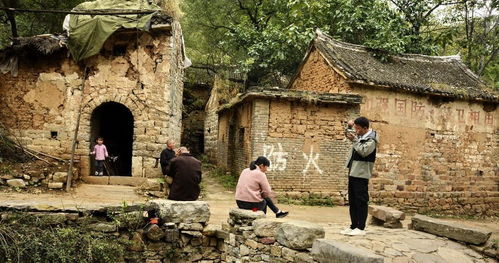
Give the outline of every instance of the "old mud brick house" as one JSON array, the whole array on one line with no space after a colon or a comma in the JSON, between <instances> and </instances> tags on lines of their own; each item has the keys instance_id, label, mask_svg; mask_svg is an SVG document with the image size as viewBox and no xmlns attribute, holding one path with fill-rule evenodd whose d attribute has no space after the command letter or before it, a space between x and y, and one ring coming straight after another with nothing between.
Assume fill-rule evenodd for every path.
<instances>
[{"instance_id":1,"label":"old mud brick house","mask_svg":"<svg viewBox=\"0 0 499 263\"><path fill-rule=\"evenodd\" d=\"M62 157L68 158L71 152L73 135L80 107L81 117L76 154L83 176L88 176L91 170L91 161L89 152L97 136L103 137L111 155L119 157L113 174L132 182L140 181L144 177L153 177L161 175L159 169L154 167L155 161L154 157L158 156L168 138L180 141L184 62L182 34L179 22L161 13L155 13L146 20L143 15L140 20L128 24L110 35L96 54L76 63L75 54L81 56L84 52L69 52L71 40L59 35L49 35L21 38L11 46L1 51L3 59L3 69L8 68L12 73L0 75L0 121L9 128L26 147ZM105 7L106 1L96 1L105 5L98 8L140 8L115 6ZM85 79L84 66L88 67L88 73ZM106 24L108 19L97 23ZM122 4L128 4L133 2L128 0Z\"/></svg>"},{"instance_id":2,"label":"old mud brick house","mask_svg":"<svg viewBox=\"0 0 499 263\"><path fill-rule=\"evenodd\" d=\"M292 90L314 91L325 94L332 93L358 94L363 97L360 113L372 120L374 129L378 130L381 136L381 143L375 168L375 174L372 180L371 200L411 210L431 210L459 214L478 214L499 215L499 108L499 94L489 89L456 57L435 57L416 55L391 56L385 63L375 58L367 48L336 41L319 31L297 73L288 87Z\"/></svg>"},{"instance_id":3,"label":"old mud brick house","mask_svg":"<svg viewBox=\"0 0 499 263\"><path fill-rule=\"evenodd\" d=\"M378 202L408 210L424 212L430 210L453 214L480 214L497 215L499 211L499 163L496 159L499 155L498 94L488 89L457 57L435 57L415 55L392 56L385 63L374 57L372 52L364 47L336 41L318 31L302 64L286 90L255 89L244 93L235 101L222 107L218 114L217 153L218 163L237 173L258 155L266 155L273 164L267 175L274 189L289 197L306 198L330 198L339 204L346 202L346 171L344 165L350 144L343 137L344 121L362 114L372 120L372 125L381 135L381 142L371 187L371 201ZM322 103L316 104L307 102L317 101Z\"/></svg>"},{"instance_id":4,"label":"old mud brick house","mask_svg":"<svg viewBox=\"0 0 499 263\"><path fill-rule=\"evenodd\" d=\"M297 193L322 193L326 194L338 202L343 204L343 198L339 193L345 188L343 163L349 145L344 139L343 132L344 124L348 119L358 115L361 96L349 94L317 93L306 91L292 90L273 88L252 88L236 98L231 102L221 107L218 115L217 164L228 168L235 174L239 174L251 161L262 155L268 157L271 162L270 171L267 175L274 189L278 191L291 191Z\"/></svg>"}]
</instances>

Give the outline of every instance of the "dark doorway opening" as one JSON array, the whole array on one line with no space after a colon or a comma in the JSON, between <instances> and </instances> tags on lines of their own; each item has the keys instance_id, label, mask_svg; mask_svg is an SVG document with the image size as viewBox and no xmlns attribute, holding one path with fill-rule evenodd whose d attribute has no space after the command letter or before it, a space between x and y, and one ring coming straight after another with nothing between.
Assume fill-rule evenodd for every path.
<instances>
[{"instance_id":1,"label":"dark doorway opening","mask_svg":"<svg viewBox=\"0 0 499 263\"><path fill-rule=\"evenodd\" d=\"M128 108L120 103L112 102L106 102L97 107L93 112L91 118L91 147L93 148L96 142L95 141L98 137L102 137L105 145L111 158L106 163L105 175L118 176L131 176L133 141L133 137L134 119L132 114ZM91 175L95 170L95 164L92 157L91 168Z\"/></svg>"}]
</instances>

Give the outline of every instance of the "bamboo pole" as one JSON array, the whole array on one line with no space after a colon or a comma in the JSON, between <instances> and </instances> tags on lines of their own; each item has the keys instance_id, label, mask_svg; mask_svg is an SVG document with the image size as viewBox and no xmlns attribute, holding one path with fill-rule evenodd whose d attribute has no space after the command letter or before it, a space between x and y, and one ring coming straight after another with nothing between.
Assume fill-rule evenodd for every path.
<instances>
[{"instance_id":1,"label":"bamboo pole","mask_svg":"<svg viewBox=\"0 0 499 263\"><path fill-rule=\"evenodd\" d=\"M81 97L77 118L74 134L72 146L71 157L68 170L68 174L66 186L66 191L70 192L73 173L74 159L75 155L77 140L80 124L81 114L83 103L85 84L87 77L88 72L88 68L89 67L85 66L83 79L82 82Z\"/></svg>"}]
</instances>

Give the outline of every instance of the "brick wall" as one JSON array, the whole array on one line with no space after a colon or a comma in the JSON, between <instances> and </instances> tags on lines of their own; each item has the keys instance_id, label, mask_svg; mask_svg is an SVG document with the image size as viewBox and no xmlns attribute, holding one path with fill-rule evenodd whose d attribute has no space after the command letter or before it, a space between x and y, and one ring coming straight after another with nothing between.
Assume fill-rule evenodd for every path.
<instances>
[{"instance_id":1,"label":"brick wall","mask_svg":"<svg viewBox=\"0 0 499 263\"><path fill-rule=\"evenodd\" d=\"M393 90L388 91L369 86L349 85L341 76L328 66L324 59L317 59L318 54L311 54L311 58L305 65L296 82L292 85L293 89L327 91L321 87L331 87L340 86L339 90L359 94L364 97L360 112L372 121L372 127L379 132L381 139L373 178L370 184L372 201L391 205L405 210L422 211L432 210L452 214L478 214L497 215L499 210L499 184L499 166L496 160L499 155L499 111L497 103L489 103L451 99L445 99L424 95L414 94ZM311 71L319 75L312 78L307 77Z\"/></svg>"},{"instance_id":2,"label":"brick wall","mask_svg":"<svg viewBox=\"0 0 499 263\"><path fill-rule=\"evenodd\" d=\"M339 104L317 105L283 101L270 101L258 100L254 102L253 129L253 158L263 155L270 159L271 163L270 171L266 174L274 190L278 192L294 193L298 192L309 193L320 193L325 197L331 197L343 204L344 190L346 186L346 172L344 167L346 158L350 145L343 136L344 122L357 113L359 107L351 106L343 106Z\"/></svg>"}]
</instances>

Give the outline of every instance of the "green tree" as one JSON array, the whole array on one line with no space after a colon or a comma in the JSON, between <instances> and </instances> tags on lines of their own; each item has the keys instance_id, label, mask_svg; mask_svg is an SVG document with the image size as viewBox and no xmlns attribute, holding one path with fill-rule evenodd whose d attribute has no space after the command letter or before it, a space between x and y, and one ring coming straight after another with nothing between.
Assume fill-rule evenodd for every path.
<instances>
[{"instance_id":1,"label":"green tree","mask_svg":"<svg viewBox=\"0 0 499 263\"><path fill-rule=\"evenodd\" d=\"M405 34L410 40L409 44L406 49L406 51L412 53L434 55L437 50L437 44L433 34L427 32L427 29L432 27L436 21L432 19L436 10L443 7L457 4L459 2L455 0L389 0L397 10L407 26L407 31Z\"/></svg>"},{"instance_id":2,"label":"green tree","mask_svg":"<svg viewBox=\"0 0 499 263\"><path fill-rule=\"evenodd\" d=\"M236 66L248 74L250 82L260 82L270 75L292 74L302 59L308 45L313 38L315 28L319 28L341 40L364 45L374 48L382 48L395 53L405 52L408 38L404 37L405 30L403 22L394 10L390 9L386 2L378 0L239 0L186 0L183 7L186 14L183 20L188 49L196 64L204 64L217 66Z\"/></svg>"},{"instance_id":3,"label":"green tree","mask_svg":"<svg viewBox=\"0 0 499 263\"><path fill-rule=\"evenodd\" d=\"M62 24L65 16L64 14L42 13L12 12L3 12L0 18L2 25L0 29L0 41L2 46L9 42L13 37L17 37L15 33L17 31L17 36L31 36L41 34L62 32ZM25 9L37 9L41 10L54 9L69 10L85 0L2 0L0 3L2 7L9 7ZM16 27L16 30L11 29Z\"/></svg>"}]
</instances>

